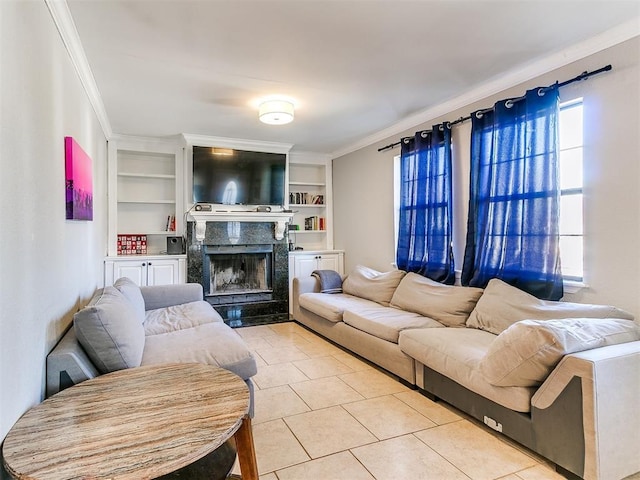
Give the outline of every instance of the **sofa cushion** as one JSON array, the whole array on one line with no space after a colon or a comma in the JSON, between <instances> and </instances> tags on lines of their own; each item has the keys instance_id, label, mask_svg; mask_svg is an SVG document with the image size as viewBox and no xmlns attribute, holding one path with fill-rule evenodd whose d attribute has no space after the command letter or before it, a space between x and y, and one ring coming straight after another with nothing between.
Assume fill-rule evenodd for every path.
<instances>
[{"instance_id":1,"label":"sofa cushion","mask_svg":"<svg viewBox=\"0 0 640 480\"><path fill-rule=\"evenodd\" d=\"M140 287L127 277L121 277L114 282L113 286L132 304L141 323L145 320L145 302L141 292Z\"/></svg>"},{"instance_id":2,"label":"sofa cushion","mask_svg":"<svg viewBox=\"0 0 640 480\"><path fill-rule=\"evenodd\" d=\"M147 311L145 320L143 324L145 335L155 335L197 326L207 323L216 322L223 322L222 318L207 301L196 301L153 310Z\"/></svg>"},{"instance_id":3,"label":"sofa cushion","mask_svg":"<svg viewBox=\"0 0 640 480\"><path fill-rule=\"evenodd\" d=\"M568 318L618 318L634 320L632 315L616 307L603 305L595 305L541 300L498 279L491 279L467 321L467 326L480 329L499 334L513 324L522 320L546 320Z\"/></svg>"},{"instance_id":4,"label":"sofa cushion","mask_svg":"<svg viewBox=\"0 0 640 480\"><path fill-rule=\"evenodd\" d=\"M394 343L398 343L398 338L400 331L410 328L436 327L444 327L441 323L413 312L408 312L390 307L383 307L379 305L375 307L362 308L355 311L348 310L344 311L343 318L344 323L384 340Z\"/></svg>"},{"instance_id":5,"label":"sofa cushion","mask_svg":"<svg viewBox=\"0 0 640 480\"><path fill-rule=\"evenodd\" d=\"M401 332L399 338L399 345L402 351L422 364L447 377L468 389L492 401L512 410L520 412L529 412L531 408L531 398L535 392L535 388L527 387L500 387L490 384L482 374L479 368L479 364L497 337L493 334L480 330L464 328L433 328L431 329L408 329Z\"/></svg>"},{"instance_id":6,"label":"sofa cushion","mask_svg":"<svg viewBox=\"0 0 640 480\"><path fill-rule=\"evenodd\" d=\"M92 302L74 315L74 329L79 342L98 369L102 374L127 368L140 366L145 342L144 329L133 306L115 287L109 286L96 292Z\"/></svg>"},{"instance_id":7,"label":"sofa cushion","mask_svg":"<svg viewBox=\"0 0 640 480\"><path fill-rule=\"evenodd\" d=\"M370 300L378 303L384 306L388 306L395 291L398 285L407 272L399 270L394 270L387 272L380 272L364 266L357 265L344 281L342 287L344 293Z\"/></svg>"},{"instance_id":8,"label":"sofa cushion","mask_svg":"<svg viewBox=\"0 0 640 480\"><path fill-rule=\"evenodd\" d=\"M523 320L512 325L497 337L480 363L480 369L490 383L497 386L537 386L542 383L565 355L604 346L640 340L640 327L634 321L619 319L580 319L545 320Z\"/></svg>"},{"instance_id":9,"label":"sofa cushion","mask_svg":"<svg viewBox=\"0 0 640 480\"><path fill-rule=\"evenodd\" d=\"M444 285L415 273L409 272L400 282L391 300L390 305L405 310L418 313L436 320L449 327L459 327L464 326L470 314L483 292L481 288Z\"/></svg>"},{"instance_id":10,"label":"sofa cushion","mask_svg":"<svg viewBox=\"0 0 640 480\"><path fill-rule=\"evenodd\" d=\"M339 322L343 320L343 313L346 309L355 310L362 308L379 307L378 303L351 295L345 294L305 293L299 296L298 302L301 307L332 322Z\"/></svg>"},{"instance_id":11,"label":"sofa cushion","mask_svg":"<svg viewBox=\"0 0 640 480\"><path fill-rule=\"evenodd\" d=\"M153 335L147 337L141 364L146 365L164 363L199 363L212 365L227 369L246 380L257 373L257 368L255 360L242 338L232 329L222 322L213 322L186 329Z\"/></svg>"}]
</instances>

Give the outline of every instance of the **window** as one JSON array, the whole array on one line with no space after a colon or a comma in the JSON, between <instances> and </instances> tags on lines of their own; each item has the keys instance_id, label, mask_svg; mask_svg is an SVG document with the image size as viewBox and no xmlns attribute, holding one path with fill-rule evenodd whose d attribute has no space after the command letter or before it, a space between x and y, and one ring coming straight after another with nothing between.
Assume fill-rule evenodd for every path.
<instances>
[{"instance_id":1,"label":"window","mask_svg":"<svg viewBox=\"0 0 640 480\"><path fill-rule=\"evenodd\" d=\"M450 284L454 283L454 270L452 250L451 213L451 130L449 125L440 124L433 126L432 130L416 132L414 137L404 138L402 142L400 166L400 204L398 238L396 258L397 267L408 272L414 272L436 281Z\"/></svg>"},{"instance_id":2,"label":"window","mask_svg":"<svg viewBox=\"0 0 640 480\"><path fill-rule=\"evenodd\" d=\"M561 203L560 212L560 244L563 280L573 282L580 282L584 280L583 271L584 235L583 228L583 100L580 98L560 104L559 126ZM400 189L400 155L394 157L394 213L395 235L394 249L397 247L399 219ZM465 177L462 190L468 188L468 178ZM460 158L458 163L468 162L468 158ZM464 246L464 237L456 239ZM461 236L459 231L457 237Z\"/></svg>"},{"instance_id":3,"label":"window","mask_svg":"<svg viewBox=\"0 0 640 480\"><path fill-rule=\"evenodd\" d=\"M565 280L582 282L583 278L583 136L583 103L581 98L560 104L559 130L560 152L560 184L561 188L560 219L559 227L560 231L560 248L563 276Z\"/></svg>"}]
</instances>

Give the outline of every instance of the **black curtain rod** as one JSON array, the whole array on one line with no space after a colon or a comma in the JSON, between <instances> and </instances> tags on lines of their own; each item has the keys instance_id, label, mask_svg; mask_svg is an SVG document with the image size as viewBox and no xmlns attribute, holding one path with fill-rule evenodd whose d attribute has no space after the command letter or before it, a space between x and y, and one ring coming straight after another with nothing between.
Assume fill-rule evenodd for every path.
<instances>
[{"instance_id":1,"label":"black curtain rod","mask_svg":"<svg viewBox=\"0 0 640 480\"><path fill-rule=\"evenodd\" d=\"M541 89L543 92L557 86L559 88L570 84L576 82L584 80L594 75L604 72L612 70L612 66L610 64L591 72L585 71L573 78L560 83L557 82L547 87ZM465 117L461 117L454 121L448 122L449 126L455 125L471 119L471 115ZM401 144L402 140L385 146L378 149L378 152L393 148ZM480 111L483 112L488 112L493 110L493 107L491 107ZM513 102L523 99L525 97L520 97L510 100Z\"/></svg>"}]
</instances>

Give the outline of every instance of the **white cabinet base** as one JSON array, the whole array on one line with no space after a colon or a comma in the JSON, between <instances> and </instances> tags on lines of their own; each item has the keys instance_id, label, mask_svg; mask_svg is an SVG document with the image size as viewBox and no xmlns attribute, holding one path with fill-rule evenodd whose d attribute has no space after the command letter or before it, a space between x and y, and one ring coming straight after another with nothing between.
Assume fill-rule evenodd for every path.
<instances>
[{"instance_id":1,"label":"white cabinet base","mask_svg":"<svg viewBox=\"0 0 640 480\"><path fill-rule=\"evenodd\" d=\"M125 277L129 278L140 286L144 286L163 285L185 283L186 279L186 255L179 255L173 256L159 255L159 256L121 257L116 258L110 257L105 260L105 286L112 285L118 278Z\"/></svg>"},{"instance_id":2,"label":"white cabinet base","mask_svg":"<svg viewBox=\"0 0 640 480\"><path fill-rule=\"evenodd\" d=\"M344 252L337 250L322 250L318 251L297 251L289 252L289 311L290 317L293 313L292 285L294 277L307 277L311 275L314 270L333 270L342 275L344 274Z\"/></svg>"}]
</instances>

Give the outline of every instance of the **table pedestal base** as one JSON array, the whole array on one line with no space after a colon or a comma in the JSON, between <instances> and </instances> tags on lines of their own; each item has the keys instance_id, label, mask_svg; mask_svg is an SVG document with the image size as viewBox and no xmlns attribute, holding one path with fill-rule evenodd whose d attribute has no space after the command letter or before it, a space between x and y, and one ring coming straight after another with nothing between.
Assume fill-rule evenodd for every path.
<instances>
[{"instance_id":1,"label":"table pedestal base","mask_svg":"<svg viewBox=\"0 0 640 480\"><path fill-rule=\"evenodd\" d=\"M224 480L228 478L229 473L233 467L236 457L236 449L233 440L230 439L217 449L194 463L169 474L157 478L160 480Z\"/></svg>"}]
</instances>

